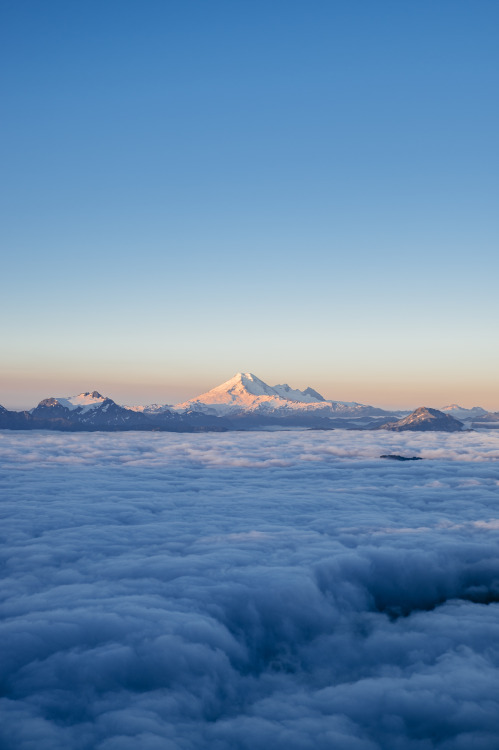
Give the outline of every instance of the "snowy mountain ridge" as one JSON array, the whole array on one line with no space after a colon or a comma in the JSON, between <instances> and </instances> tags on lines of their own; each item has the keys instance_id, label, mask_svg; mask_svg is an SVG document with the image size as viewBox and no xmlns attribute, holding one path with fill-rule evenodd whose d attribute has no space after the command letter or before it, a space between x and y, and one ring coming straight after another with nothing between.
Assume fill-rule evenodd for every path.
<instances>
[{"instance_id":1,"label":"snowy mountain ridge","mask_svg":"<svg viewBox=\"0 0 499 750\"><path fill-rule=\"evenodd\" d=\"M96 391L92 392L84 392L72 397L59 397L45 400L47 406L54 406L59 405L72 411L79 409L81 414L99 407L108 399Z\"/></svg>"},{"instance_id":2,"label":"snowy mountain ridge","mask_svg":"<svg viewBox=\"0 0 499 750\"><path fill-rule=\"evenodd\" d=\"M298 411L325 414L343 411L351 413L366 407L354 402L339 402L327 401L316 391L309 387L303 391L291 388L288 384L281 384L270 386L252 373L237 373L233 378L194 398L178 404L173 409L178 412L185 411L198 411L220 416L225 416L243 413L256 413L267 414L279 412L286 413Z\"/></svg>"}]
</instances>

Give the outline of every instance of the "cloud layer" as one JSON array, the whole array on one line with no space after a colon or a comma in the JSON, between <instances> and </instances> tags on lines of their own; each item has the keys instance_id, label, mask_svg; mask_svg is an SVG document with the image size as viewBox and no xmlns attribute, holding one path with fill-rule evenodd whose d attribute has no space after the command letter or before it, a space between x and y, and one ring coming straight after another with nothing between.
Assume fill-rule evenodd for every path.
<instances>
[{"instance_id":1,"label":"cloud layer","mask_svg":"<svg viewBox=\"0 0 499 750\"><path fill-rule=\"evenodd\" d=\"M351 750L496 750L499 733L499 634L497 626L499 594L499 434L409 434L292 432L185 435L146 433L107 434L0 433L1 527L0 746L6 750L192 750L196 749ZM424 456L424 461L402 463L379 460L386 453Z\"/></svg>"}]
</instances>

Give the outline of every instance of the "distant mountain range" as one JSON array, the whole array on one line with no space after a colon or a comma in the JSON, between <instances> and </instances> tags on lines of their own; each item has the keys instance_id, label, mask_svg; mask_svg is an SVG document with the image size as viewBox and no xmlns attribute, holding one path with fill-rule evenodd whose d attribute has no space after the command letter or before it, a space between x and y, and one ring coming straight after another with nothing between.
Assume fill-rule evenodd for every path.
<instances>
[{"instance_id":1,"label":"distant mountain range","mask_svg":"<svg viewBox=\"0 0 499 750\"><path fill-rule=\"evenodd\" d=\"M359 403L328 400L310 386L301 391L284 384L270 386L251 373L239 373L228 381L197 397L176 405L154 405L129 406L121 405L97 392L85 392L73 397L46 398L30 411L10 411L0 406L0 429L32 430L39 429L74 431L96 431L153 430L183 432L303 428L328 430L337 428L361 430L371 429L404 430L432 430L455 431L466 429L488 429L499 428L499 413L488 412L480 407L466 409L454 404L439 410L421 407L414 412L390 411Z\"/></svg>"}]
</instances>

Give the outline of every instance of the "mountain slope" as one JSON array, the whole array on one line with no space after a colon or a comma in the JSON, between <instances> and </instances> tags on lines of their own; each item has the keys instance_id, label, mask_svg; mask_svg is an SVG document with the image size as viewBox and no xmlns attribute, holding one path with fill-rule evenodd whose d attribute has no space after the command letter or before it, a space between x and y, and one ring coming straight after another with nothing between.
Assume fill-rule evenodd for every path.
<instances>
[{"instance_id":1,"label":"mountain slope","mask_svg":"<svg viewBox=\"0 0 499 750\"><path fill-rule=\"evenodd\" d=\"M233 378L197 397L176 405L174 409L179 413L186 412L197 412L233 419L237 418L237 427L243 427L242 419L251 422L252 428L273 423L282 424L283 420L288 424L326 427L330 418L367 419L378 416L390 416L390 412L353 402L326 401L321 395L309 387L303 391L291 388L288 384L270 386L252 373L237 373Z\"/></svg>"},{"instance_id":2,"label":"mountain slope","mask_svg":"<svg viewBox=\"0 0 499 750\"><path fill-rule=\"evenodd\" d=\"M31 411L16 412L0 407L0 429L29 430L55 430L76 432L81 431L123 431L130 430L184 432L215 431L226 431L229 427L221 418L186 412L179 414L163 407L159 413L145 413L124 407L95 391L82 393L77 396L69 397L44 399Z\"/></svg>"},{"instance_id":3,"label":"mountain slope","mask_svg":"<svg viewBox=\"0 0 499 750\"><path fill-rule=\"evenodd\" d=\"M234 407L238 409L250 409L257 403L262 403L280 397L272 388L251 373L238 373L231 379L191 400L176 405L175 409L179 410L194 409L205 407ZM217 409L221 411L227 413L228 409Z\"/></svg>"},{"instance_id":4,"label":"mountain slope","mask_svg":"<svg viewBox=\"0 0 499 750\"><path fill-rule=\"evenodd\" d=\"M268 413L278 410L302 409L309 407L330 410L330 405L318 394L309 389L302 391L292 388L287 384L271 387L252 373L237 373L233 378L189 401L178 404L174 407L177 411L190 410L202 411L221 415L240 414L244 412L255 412Z\"/></svg>"},{"instance_id":5,"label":"mountain slope","mask_svg":"<svg viewBox=\"0 0 499 750\"><path fill-rule=\"evenodd\" d=\"M440 431L453 432L462 431L464 427L463 423L451 416L433 408L425 407L420 407L404 418L396 422L392 422L381 425L378 429L383 429L395 431Z\"/></svg>"},{"instance_id":6,"label":"mountain slope","mask_svg":"<svg viewBox=\"0 0 499 750\"><path fill-rule=\"evenodd\" d=\"M107 429L139 429L147 424L143 415L132 412L117 404L111 399L93 390L93 392L85 392L73 397L49 398L43 400L29 413L34 426L45 426L51 423L57 423L60 429Z\"/></svg>"}]
</instances>

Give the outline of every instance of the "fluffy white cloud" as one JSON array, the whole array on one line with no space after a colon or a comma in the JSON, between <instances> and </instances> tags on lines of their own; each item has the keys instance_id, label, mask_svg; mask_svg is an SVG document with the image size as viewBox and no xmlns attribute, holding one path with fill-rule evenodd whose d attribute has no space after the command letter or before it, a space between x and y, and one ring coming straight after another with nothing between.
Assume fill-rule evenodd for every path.
<instances>
[{"instance_id":1,"label":"fluffy white cloud","mask_svg":"<svg viewBox=\"0 0 499 750\"><path fill-rule=\"evenodd\" d=\"M253 749L438 750L496 749L499 732L498 628L499 576L499 434L409 434L293 432L184 435L149 433L98 434L0 433L1 505L0 744L6 750L144 750ZM385 452L424 456L424 461L401 463L379 459Z\"/></svg>"}]
</instances>

